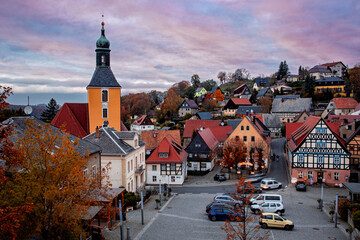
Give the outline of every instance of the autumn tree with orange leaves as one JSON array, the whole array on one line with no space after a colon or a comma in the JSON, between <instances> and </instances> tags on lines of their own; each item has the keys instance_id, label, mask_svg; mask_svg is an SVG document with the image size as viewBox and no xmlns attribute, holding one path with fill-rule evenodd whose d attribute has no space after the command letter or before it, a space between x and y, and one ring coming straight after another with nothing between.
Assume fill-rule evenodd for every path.
<instances>
[{"instance_id":1,"label":"autumn tree with orange leaves","mask_svg":"<svg viewBox=\"0 0 360 240\"><path fill-rule=\"evenodd\" d=\"M162 105L161 110L157 111L156 113L158 121L158 122L162 122L167 119L172 119L174 113L178 112L177 111L184 99L177 95L174 89L172 88L170 88L167 93L167 95Z\"/></svg>"},{"instance_id":2,"label":"autumn tree with orange leaves","mask_svg":"<svg viewBox=\"0 0 360 240\"><path fill-rule=\"evenodd\" d=\"M233 239L245 240L258 239L265 240L270 239L270 235L269 231L262 230L259 224L257 224L258 220L258 216L251 213L249 205L250 204L250 200L253 196L255 189L251 183L245 181L245 178L241 177L236 185L237 189L237 193L231 193L232 197L236 199L240 199L243 201L243 205L239 208L234 211L240 216L233 217L229 220L226 220L225 225L220 229L226 232L227 238L228 240Z\"/></svg>"},{"instance_id":3,"label":"autumn tree with orange leaves","mask_svg":"<svg viewBox=\"0 0 360 240\"><path fill-rule=\"evenodd\" d=\"M32 203L23 203L17 204L12 202L12 199L5 195L4 197L0 197L0 239L14 239L16 236L16 232L24 218L25 214L30 212L33 208ZM14 168L19 167L19 160L17 157L17 151L13 147L13 142L9 139L12 133L13 129L9 126L7 126L0 122L0 192L1 196L5 189L11 177L11 173L10 169ZM8 107L8 103L6 101L7 97L11 95L12 91L10 87L6 87L0 86L0 111L5 109ZM8 156L12 156L12 158L8 160Z\"/></svg>"},{"instance_id":4,"label":"autumn tree with orange leaves","mask_svg":"<svg viewBox=\"0 0 360 240\"><path fill-rule=\"evenodd\" d=\"M220 89L219 89L215 90L215 91L213 95L213 98L217 101L223 101L224 99L223 93L222 93Z\"/></svg>"},{"instance_id":5,"label":"autumn tree with orange leaves","mask_svg":"<svg viewBox=\"0 0 360 240\"><path fill-rule=\"evenodd\" d=\"M226 143L223 147L223 160L222 162L224 166L225 167L229 169L236 168L239 162L240 163L246 161L246 157L247 155L246 151L246 147L244 143L239 137L235 137Z\"/></svg>"},{"instance_id":6,"label":"autumn tree with orange leaves","mask_svg":"<svg viewBox=\"0 0 360 240\"><path fill-rule=\"evenodd\" d=\"M1 208L24 206L31 206L30 210L24 212L15 229L0 233L0 238L12 239L16 238L21 239L37 238L42 239L75 239L81 234L85 236L81 220L85 215L89 206L96 203L95 199L99 196L105 197L108 187L101 171L93 174L83 174L87 166L87 160L88 154L77 152L78 140L70 139L69 134L56 130L49 125L42 125L28 119L26 122L27 126L24 136L18 139L14 145L15 155L5 153L2 157L8 164L17 159L18 164L9 166L6 171L12 173L10 177L6 177L1 186L0 197ZM13 139L18 138L14 135Z\"/></svg>"}]
</instances>

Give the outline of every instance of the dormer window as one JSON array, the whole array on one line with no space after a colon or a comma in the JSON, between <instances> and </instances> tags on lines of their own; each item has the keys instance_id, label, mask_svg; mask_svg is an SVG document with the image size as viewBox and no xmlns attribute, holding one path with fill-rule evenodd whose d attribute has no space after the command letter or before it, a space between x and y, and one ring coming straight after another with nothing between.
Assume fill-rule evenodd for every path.
<instances>
[{"instance_id":1,"label":"dormer window","mask_svg":"<svg viewBox=\"0 0 360 240\"><path fill-rule=\"evenodd\" d=\"M159 153L159 158L168 158L169 156L169 154L167 153Z\"/></svg>"},{"instance_id":2,"label":"dormer window","mask_svg":"<svg viewBox=\"0 0 360 240\"><path fill-rule=\"evenodd\" d=\"M102 90L102 102L108 102L108 90Z\"/></svg>"}]
</instances>

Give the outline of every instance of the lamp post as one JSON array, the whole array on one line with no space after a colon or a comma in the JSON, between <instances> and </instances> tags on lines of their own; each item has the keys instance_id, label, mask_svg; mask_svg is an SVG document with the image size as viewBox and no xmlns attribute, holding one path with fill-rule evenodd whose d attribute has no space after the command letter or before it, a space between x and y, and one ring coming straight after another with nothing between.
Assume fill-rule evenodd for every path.
<instances>
[{"instance_id":1,"label":"lamp post","mask_svg":"<svg viewBox=\"0 0 360 240\"><path fill-rule=\"evenodd\" d=\"M160 207L161 205L161 177L159 180L159 193Z\"/></svg>"},{"instance_id":2,"label":"lamp post","mask_svg":"<svg viewBox=\"0 0 360 240\"><path fill-rule=\"evenodd\" d=\"M323 184L325 181L324 177L322 180L321 187L321 196L319 205L321 206L319 206L321 211L323 211Z\"/></svg>"}]
</instances>

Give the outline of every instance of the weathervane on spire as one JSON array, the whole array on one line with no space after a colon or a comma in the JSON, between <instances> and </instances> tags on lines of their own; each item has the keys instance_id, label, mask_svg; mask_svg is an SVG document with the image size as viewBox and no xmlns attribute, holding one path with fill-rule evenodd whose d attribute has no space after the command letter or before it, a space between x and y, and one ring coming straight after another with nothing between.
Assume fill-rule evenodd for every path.
<instances>
[{"instance_id":1,"label":"weathervane on spire","mask_svg":"<svg viewBox=\"0 0 360 240\"><path fill-rule=\"evenodd\" d=\"M102 11L102 26L104 26L104 13Z\"/></svg>"}]
</instances>

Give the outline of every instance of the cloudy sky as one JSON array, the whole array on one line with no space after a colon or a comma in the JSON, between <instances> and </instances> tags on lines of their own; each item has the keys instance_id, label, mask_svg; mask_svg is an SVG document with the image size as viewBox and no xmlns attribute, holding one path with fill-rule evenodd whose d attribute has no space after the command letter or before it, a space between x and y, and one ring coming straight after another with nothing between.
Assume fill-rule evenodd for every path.
<instances>
[{"instance_id":1,"label":"cloudy sky","mask_svg":"<svg viewBox=\"0 0 360 240\"><path fill-rule=\"evenodd\" d=\"M252 78L262 74L271 74L277 71L280 61L286 60L292 73L296 73L299 65L311 67L321 63L340 61L351 67L360 62L360 1L356 0L300 0L253 0L249 1L235 0L127 0L117 1L105 0L101 1L79 0L34 0L30 1L13 0L2 1L0 11L0 85L12 86L15 95L9 98L9 102L15 104L27 104L27 96L30 96L30 104L48 103L52 96L61 104L65 102L86 102L86 87L90 80L95 67L95 42L99 38L102 18L104 13L106 35L111 43L111 67L121 86L123 94L154 90L166 91L173 83L183 80L189 80L194 73L199 74L201 80L215 79L219 71L233 72L238 68L245 68L250 71Z\"/></svg>"}]
</instances>

